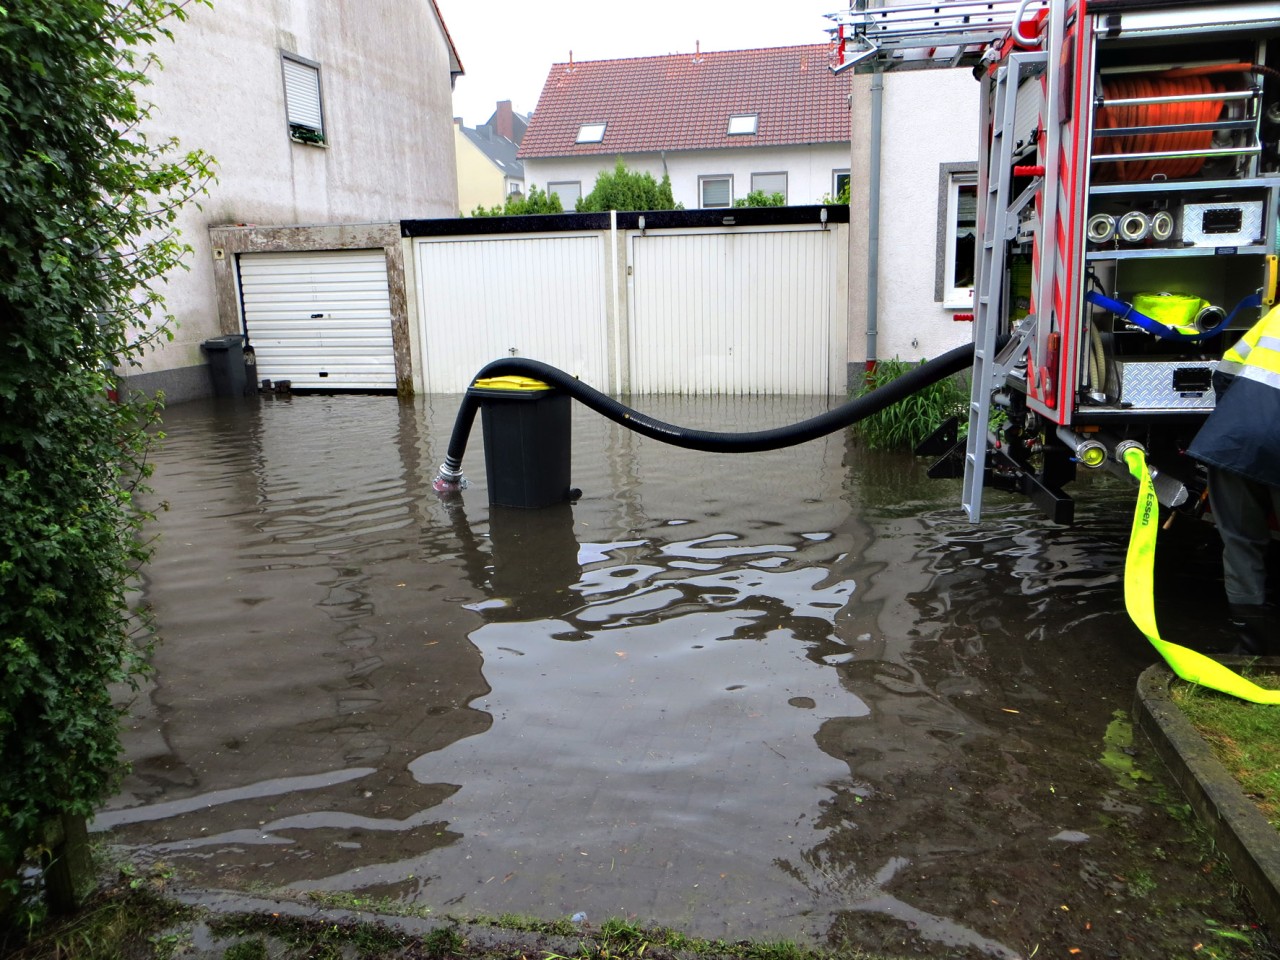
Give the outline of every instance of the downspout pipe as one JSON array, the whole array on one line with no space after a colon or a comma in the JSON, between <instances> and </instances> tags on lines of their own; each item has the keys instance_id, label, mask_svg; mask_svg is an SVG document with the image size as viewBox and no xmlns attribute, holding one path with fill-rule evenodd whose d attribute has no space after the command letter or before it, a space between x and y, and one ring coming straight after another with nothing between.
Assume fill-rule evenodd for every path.
<instances>
[{"instance_id":1,"label":"downspout pipe","mask_svg":"<svg viewBox=\"0 0 1280 960\"><path fill-rule=\"evenodd\" d=\"M879 249L880 239L882 132L883 116L883 73L877 69L872 73L870 91L871 95L868 180L868 236L866 302L866 367L869 373L877 360L878 314Z\"/></svg>"}]
</instances>

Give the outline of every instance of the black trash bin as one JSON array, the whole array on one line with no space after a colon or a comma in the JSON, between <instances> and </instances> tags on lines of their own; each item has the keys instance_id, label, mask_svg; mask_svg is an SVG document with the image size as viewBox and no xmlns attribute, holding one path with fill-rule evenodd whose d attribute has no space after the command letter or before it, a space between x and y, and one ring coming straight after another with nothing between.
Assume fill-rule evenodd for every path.
<instances>
[{"instance_id":1,"label":"black trash bin","mask_svg":"<svg viewBox=\"0 0 1280 960\"><path fill-rule=\"evenodd\" d=\"M563 502L569 498L571 452L570 397L540 381L518 375L477 380L467 392L480 400L490 504L523 508L539 508Z\"/></svg>"},{"instance_id":2,"label":"black trash bin","mask_svg":"<svg viewBox=\"0 0 1280 960\"><path fill-rule=\"evenodd\" d=\"M244 353L244 343L245 339L243 335L228 335L207 339L200 345L208 357L215 397L244 397L247 392L247 383Z\"/></svg>"}]
</instances>

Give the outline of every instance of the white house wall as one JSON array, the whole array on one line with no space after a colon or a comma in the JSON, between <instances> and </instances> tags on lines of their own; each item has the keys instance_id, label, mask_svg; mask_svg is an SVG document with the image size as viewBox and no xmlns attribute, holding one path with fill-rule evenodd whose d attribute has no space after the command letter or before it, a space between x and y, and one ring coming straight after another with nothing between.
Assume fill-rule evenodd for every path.
<instances>
[{"instance_id":1,"label":"white house wall","mask_svg":"<svg viewBox=\"0 0 1280 960\"><path fill-rule=\"evenodd\" d=\"M195 248L190 271L174 271L164 288L169 309L179 319L176 340L144 358L143 370L151 375L205 364L199 342L223 332L215 304L214 255L206 228L217 223L267 225L395 221L404 216L453 216L457 210L450 76L450 51L431 4L390 0L296 0L282 4L264 4L251 0L219 0L215 8L188 6L189 22L174 24L175 42L156 45L166 69L152 72L153 85L142 89L142 98L157 104L149 129L155 134L178 136L183 150L202 149L216 157L218 178L200 210L191 205L179 216L183 239ZM319 64L327 146L292 142L286 123L280 52L291 52ZM144 387L165 385L154 377Z\"/></svg>"},{"instance_id":2,"label":"white house wall","mask_svg":"<svg viewBox=\"0 0 1280 960\"><path fill-rule=\"evenodd\" d=\"M688 151L669 151L664 155L654 153L623 155L622 159L629 169L652 174L659 181L665 172L670 175L674 199L688 210L700 207L699 177L725 175L733 176L733 197L740 200L750 192L752 173L788 172L787 203L794 205L818 203L833 192L833 172L849 170L849 151L847 143L798 146ZM610 154L567 158L524 158L525 182L544 189L551 183L563 181L580 182L583 196L590 192L599 173L615 168L617 157Z\"/></svg>"},{"instance_id":3,"label":"white house wall","mask_svg":"<svg viewBox=\"0 0 1280 960\"><path fill-rule=\"evenodd\" d=\"M880 210L877 358L917 359L933 357L972 339L972 323L954 321L958 309L944 309L935 292L936 264L943 253L938 236L940 164L977 162L979 139L978 112L980 86L968 70L946 69L884 74ZM852 128L856 132L852 143L850 360L856 365L867 358L867 179L870 151L870 76L854 78Z\"/></svg>"}]
</instances>

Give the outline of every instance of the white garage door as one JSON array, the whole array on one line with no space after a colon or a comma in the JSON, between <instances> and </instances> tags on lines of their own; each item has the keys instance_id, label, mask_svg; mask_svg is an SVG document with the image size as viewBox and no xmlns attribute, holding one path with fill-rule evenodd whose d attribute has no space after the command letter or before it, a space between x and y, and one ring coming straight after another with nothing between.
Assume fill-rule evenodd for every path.
<instances>
[{"instance_id":1,"label":"white garage door","mask_svg":"<svg viewBox=\"0 0 1280 960\"><path fill-rule=\"evenodd\" d=\"M843 378L832 364L836 319L834 257L838 248L834 231L805 229L632 235L630 256L634 267L630 347L632 392L644 394L826 394L843 388Z\"/></svg>"},{"instance_id":2,"label":"white garage door","mask_svg":"<svg viewBox=\"0 0 1280 960\"><path fill-rule=\"evenodd\" d=\"M427 392L450 393L466 390L478 370L488 362L514 355L548 362L601 389L608 389L608 350L601 236L594 234L459 238L419 240L416 246L419 311Z\"/></svg>"},{"instance_id":3,"label":"white garage door","mask_svg":"<svg viewBox=\"0 0 1280 960\"><path fill-rule=\"evenodd\" d=\"M246 330L256 355L259 379L290 380L294 387L333 389L395 389L396 378L385 255L382 249L239 255L239 273Z\"/></svg>"}]
</instances>

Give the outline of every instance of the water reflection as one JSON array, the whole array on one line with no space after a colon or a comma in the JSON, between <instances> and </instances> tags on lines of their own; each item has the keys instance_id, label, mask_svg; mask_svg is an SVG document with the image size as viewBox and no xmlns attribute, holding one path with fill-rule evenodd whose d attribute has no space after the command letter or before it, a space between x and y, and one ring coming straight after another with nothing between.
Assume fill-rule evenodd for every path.
<instances>
[{"instance_id":1,"label":"water reflection","mask_svg":"<svg viewBox=\"0 0 1280 960\"><path fill-rule=\"evenodd\" d=\"M465 627L477 621L442 594L469 589L468 580L454 564L433 562L430 588L418 589L419 556L443 554L447 533L421 521L419 417L380 398L296 399L250 407L189 405L169 412L156 492L167 504L147 592L165 640L157 652L155 681L133 705L125 741L134 770L100 825L130 828L122 834L149 854L187 859L205 880L287 883L302 871L341 869L394 853L408 832L425 848L454 842L458 837L423 814L459 788L456 783L420 783L405 769L412 756L488 730L492 719L468 704L486 692L479 651L465 639Z\"/></svg>"},{"instance_id":2,"label":"water reflection","mask_svg":"<svg viewBox=\"0 0 1280 960\"><path fill-rule=\"evenodd\" d=\"M975 530L958 517L955 485L930 481L910 458L869 454L841 434L778 453L720 457L663 447L575 409L573 482L585 492L579 503L536 512L487 507L479 443L466 462L475 486L461 499L439 501L429 486L451 426L457 398L297 398L230 410L194 404L169 412L155 495L170 504L147 591L165 635L154 682L133 706L125 739L136 770L98 822L139 855L163 857L205 884L366 890L461 913L632 915L709 936L839 937L870 950L903 943L956 955L1021 956L1038 910L1103 896L1078 878L1126 868L1102 848L1123 822L1144 816L1098 760L1104 735L1151 655L1123 618L1117 569L1125 515L1105 504L1073 531L1049 527L1020 502L992 497L990 522ZM643 405L661 419L722 429L760 429L819 413L821 401L717 401L669 398ZM1062 836L1098 838L1063 851ZM1190 864L1176 882L1201 884Z\"/></svg>"}]
</instances>

